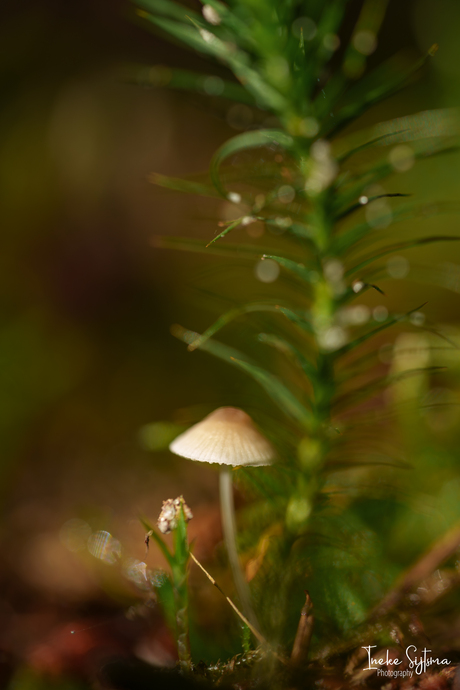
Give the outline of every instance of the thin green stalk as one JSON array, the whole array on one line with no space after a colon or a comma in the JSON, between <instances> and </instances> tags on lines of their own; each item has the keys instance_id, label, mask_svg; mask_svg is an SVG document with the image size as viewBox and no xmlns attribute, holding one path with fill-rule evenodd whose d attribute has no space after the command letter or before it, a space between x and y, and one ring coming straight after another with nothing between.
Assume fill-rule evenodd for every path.
<instances>
[{"instance_id":1,"label":"thin green stalk","mask_svg":"<svg viewBox=\"0 0 460 690\"><path fill-rule=\"evenodd\" d=\"M191 658L189 636L188 591L188 569L190 554L187 532L187 520L184 513L183 497L180 497L181 502L179 514L177 516L177 525L172 526L168 531L174 531L174 552L170 551L163 539L146 519L140 518L147 531L147 551L150 537L154 539L165 557L171 569L171 575L166 581L170 584L163 593L157 589L159 599L163 607L168 623L175 633L180 667L185 672L189 672L191 665Z\"/></svg>"},{"instance_id":2,"label":"thin green stalk","mask_svg":"<svg viewBox=\"0 0 460 690\"><path fill-rule=\"evenodd\" d=\"M174 543L175 547L174 558L171 566L174 592L177 639L177 646L179 659L179 663L183 671L190 671L191 657L189 637L188 590L188 566L190 555L188 542L186 521L184 513L183 504L181 507L177 527L174 531Z\"/></svg>"},{"instance_id":3,"label":"thin green stalk","mask_svg":"<svg viewBox=\"0 0 460 690\"><path fill-rule=\"evenodd\" d=\"M191 658L189 635L188 595L187 576L183 577L182 572L176 573L173 572L175 605L176 613L177 645L180 667L185 671L190 670Z\"/></svg>"}]
</instances>

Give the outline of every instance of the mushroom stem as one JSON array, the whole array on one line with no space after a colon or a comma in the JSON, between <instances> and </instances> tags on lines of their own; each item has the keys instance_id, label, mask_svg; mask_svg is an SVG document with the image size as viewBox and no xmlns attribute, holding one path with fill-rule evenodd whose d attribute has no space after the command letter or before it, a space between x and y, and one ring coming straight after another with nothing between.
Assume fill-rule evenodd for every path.
<instances>
[{"instance_id":1,"label":"mushroom stem","mask_svg":"<svg viewBox=\"0 0 460 690\"><path fill-rule=\"evenodd\" d=\"M251 598L248 584L242 570L239 559L236 544L236 528L235 513L233 493L232 470L228 467L223 467L220 473L220 499L223 531L226 547L236 589L238 593L245 616L250 621L252 625L258 628L258 622L251 603Z\"/></svg>"}]
</instances>

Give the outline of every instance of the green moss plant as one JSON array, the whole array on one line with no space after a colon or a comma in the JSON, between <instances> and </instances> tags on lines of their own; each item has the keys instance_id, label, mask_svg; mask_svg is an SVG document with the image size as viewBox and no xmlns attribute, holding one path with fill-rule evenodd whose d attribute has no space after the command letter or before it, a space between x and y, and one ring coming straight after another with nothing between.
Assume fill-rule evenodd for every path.
<instances>
[{"instance_id":1,"label":"green moss plant","mask_svg":"<svg viewBox=\"0 0 460 690\"><path fill-rule=\"evenodd\" d=\"M187 531L187 523L192 515L182 496L177 499L170 499L164 503L158 522L159 527L164 534L173 532L173 551L170 550L161 536L144 518L142 522L147 531L146 540L147 549L150 537L154 539L167 561L170 568L170 576L162 580L161 585L155 588L167 620L176 638L179 663L182 671L186 672L190 670L191 660L189 634L188 572L190 555Z\"/></svg>"},{"instance_id":2,"label":"green moss plant","mask_svg":"<svg viewBox=\"0 0 460 690\"><path fill-rule=\"evenodd\" d=\"M387 0L364 0L348 44L340 43L341 26L347 6L345 0L209 0L195 11L170 0L137 0L137 16L148 27L209 59L208 74L158 67L136 70L139 82L194 91L234 103L257 124L227 140L212 157L208 177L172 178L155 173L153 183L174 191L224 200L235 207L234 219L220 223L219 233L204 242L191 238L156 238L157 246L243 260L281 275L279 296L267 286L267 297L234 305L200 334L179 325L172 332L192 350L201 350L220 359L252 378L264 393L260 423L274 418L272 438L281 459L273 468L239 471L242 481L255 498L244 512L248 526L239 546L251 554L254 574L251 584L255 608L265 635L291 649L307 587L316 612L312 641L313 655L319 658L359 641L355 630L370 623L369 612L389 588L399 569L389 558L380 527L402 511L395 473L406 465L388 451L388 426L373 424L371 401L383 390L408 377L436 371L428 365L393 372L378 366L377 346L383 333L423 329L423 297L408 309L392 311L383 304L374 309L372 318L363 296L370 291L385 302L381 282L387 258L415 247L460 240L459 236L424 234L422 221L418 236L400 237L403 221L458 211L458 204L443 201L430 206L408 196L413 191L398 187L398 174L421 160L456 152L458 127L444 112L423 113L359 129L359 119L365 112L409 84L437 50L434 45L412 65L398 55L366 73L367 57L374 51ZM229 333L236 319L244 319L258 330L247 351L230 346L216 338L225 327ZM254 222L272 231L253 245L241 238ZM396 190L388 193L380 185L389 179Z\"/></svg>"}]
</instances>

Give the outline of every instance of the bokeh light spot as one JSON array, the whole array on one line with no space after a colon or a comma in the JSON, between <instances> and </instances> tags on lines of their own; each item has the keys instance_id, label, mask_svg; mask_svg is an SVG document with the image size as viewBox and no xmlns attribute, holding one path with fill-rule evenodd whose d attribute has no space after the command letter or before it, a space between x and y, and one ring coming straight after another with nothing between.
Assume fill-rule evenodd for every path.
<instances>
[{"instance_id":1,"label":"bokeh light spot","mask_svg":"<svg viewBox=\"0 0 460 690\"><path fill-rule=\"evenodd\" d=\"M366 56L370 55L376 50L377 44L377 39L376 34L372 31L363 29L357 32L353 37L352 41L353 45L357 51Z\"/></svg>"},{"instance_id":2,"label":"bokeh light spot","mask_svg":"<svg viewBox=\"0 0 460 690\"><path fill-rule=\"evenodd\" d=\"M309 41L313 39L317 32L317 28L315 23L310 17L304 16L296 19L293 23L291 28L292 32L295 37L300 39L302 33L305 41Z\"/></svg>"},{"instance_id":3,"label":"bokeh light spot","mask_svg":"<svg viewBox=\"0 0 460 690\"><path fill-rule=\"evenodd\" d=\"M262 282L267 283L271 283L275 281L278 277L280 272L280 268L278 263L271 259L262 259L255 265L255 272L256 278Z\"/></svg>"},{"instance_id":4,"label":"bokeh light spot","mask_svg":"<svg viewBox=\"0 0 460 690\"><path fill-rule=\"evenodd\" d=\"M122 550L120 542L112 536L109 532L100 530L96 532L89 537L88 542L88 550L93 556L109 564L114 564L121 556Z\"/></svg>"},{"instance_id":5,"label":"bokeh light spot","mask_svg":"<svg viewBox=\"0 0 460 690\"><path fill-rule=\"evenodd\" d=\"M61 543L70 551L77 552L85 549L92 530L89 524L83 520L77 518L73 518L64 523L59 534Z\"/></svg>"}]
</instances>

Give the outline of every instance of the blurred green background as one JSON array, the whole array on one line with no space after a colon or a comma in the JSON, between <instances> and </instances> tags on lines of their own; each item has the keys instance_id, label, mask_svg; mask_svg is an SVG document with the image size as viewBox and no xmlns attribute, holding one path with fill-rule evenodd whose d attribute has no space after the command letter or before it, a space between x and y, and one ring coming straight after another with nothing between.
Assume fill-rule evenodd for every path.
<instances>
[{"instance_id":1,"label":"blurred green background","mask_svg":"<svg viewBox=\"0 0 460 690\"><path fill-rule=\"evenodd\" d=\"M229 104L207 95L173 92L127 81L125 66L162 64L207 71L200 58L149 33L136 18L131 4L104 0L31 0L21 3L3 2L0 8L0 224L3 244L0 262L0 360L1 364L0 411L1 545L0 644L4 677L21 664L71 673L71 661L42 660L36 645L59 625L104 607L124 607L127 596L109 576L65 542L70 519L112 532L134 558L144 557L143 532L136 516L142 512L156 518L162 500L183 493L197 514L195 533L203 535L203 553L209 557L219 537L216 474L163 452L152 456L143 443L142 427L157 419L186 424L219 405L244 405L250 412L262 393L243 376L202 353L190 353L169 334L173 322L201 332L232 296L265 293L251 266L153 248L153 235L182 235L209 240L228 211L224 202L199 200L158 190L147 181L151 171L177 176L205 171L214 150L226 139L251 123L234 121ZM460 105L460 6L456 0L417 0L405 3L391 2L372 65L401 50L417 55L436 41L441 49L416 82L362 119L368 124L422 110ZM460 306L460 249L439 246L415 250L406 258L435 267L450 280L451 292L401 280L387 283L388 301L404 310L427 300L428 320L457 325ZM398 188L421 200L460 199L460 156L454 155L424 162L398 177ZM420 221L426 234L456 234L460 227L455 215ZM448 413L441 419L439 436L453 454L459 415ZM352 1L343 36L348 36L360 3ZM197 286L223 297L214 302L197 295ZM382 303L380 295L366 296L370 307Z\"/></svg>"}]
</instances>

